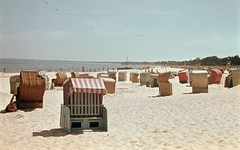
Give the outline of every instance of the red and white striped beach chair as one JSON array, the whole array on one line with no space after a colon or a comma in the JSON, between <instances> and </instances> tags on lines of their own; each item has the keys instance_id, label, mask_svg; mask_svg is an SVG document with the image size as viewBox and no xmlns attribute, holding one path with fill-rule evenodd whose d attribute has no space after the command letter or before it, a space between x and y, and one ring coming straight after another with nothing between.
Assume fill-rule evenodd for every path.
<instances>
[{"instance_id":1,"label":"red and white striped beach chair","mask_svg":"<svg viewBox=\"0 0 240 150\"><path fill-rule=\"evenodd\" d=\"M64 82L63 87L63 92L64 104L61 104L60 126L66 130L67 132L71 132L73 130L96 129L103 130L107 131L107 109L103 105L103 97L107 92L102 79L84 78L69 78Z\"/></svg>"}]
</instances>

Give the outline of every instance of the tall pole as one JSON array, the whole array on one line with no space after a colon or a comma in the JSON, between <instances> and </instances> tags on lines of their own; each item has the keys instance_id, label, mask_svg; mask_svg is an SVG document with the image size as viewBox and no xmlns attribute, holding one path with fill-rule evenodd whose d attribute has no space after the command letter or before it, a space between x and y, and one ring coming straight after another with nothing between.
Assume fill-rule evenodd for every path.
<instances>
[{"instance_id":1,"label":"tall pole","mask_svg":"<svg viewBox=\"0 0 240 150\"><path fill-rule=\"evenodd\" d=\"M126 64L126 68L128 65L128 56L127 54L127 58L126 61L127 59Z\"/></svg>"}]
</instances>

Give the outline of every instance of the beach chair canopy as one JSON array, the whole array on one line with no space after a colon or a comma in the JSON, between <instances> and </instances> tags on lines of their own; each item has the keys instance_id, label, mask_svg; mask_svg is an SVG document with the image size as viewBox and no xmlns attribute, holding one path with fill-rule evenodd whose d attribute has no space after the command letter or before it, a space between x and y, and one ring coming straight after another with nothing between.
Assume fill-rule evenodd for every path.
<instances>
[{"instance_id":1,"label":"beach chair canopy","mask_svg":"<svg viewBox=\"0 0 240 150\"><path fill-rule=\"evenodd\" d=\"M190 79L189 75L189 71L187 70L183 70L185 71L179 71L178 74L179 82L181 83L185 83L189 82L189 77Z\"/></svg>"},{"instance_id":2,"label":"beach chair canopy","mask_svg":"<svg viewBox=\"0 0 240 150\"><path fill-rule=\"evenodd\" d=\"M91 93L102 94L106 94L107 92L104 84L103 79L81 78L71 78L69 79L70 81L69 91L72 95L73 92L86 93Z\"/></svg>"},{"instance_id":3,"label":"beach chair canopy","mask_svg":"<svg viewBox=\"0 0 240 150\"><path fill-rule=\"evenodd\" d=\"M220 81L222 77L222 71L216 68L215 69L211 69L211 76L214 84L215 83L220 83Z\"/></svg>"},{"instance_id":4,"label":"beach chair canopy","mask_svg":"<svg viewBox=\"0 0 240 150\"><path fill-rule=\"evenodd\" d=\"M168 72L166 72L158 74L158 82L163 82L167 83L170 81L168 81L170 77L171 73L170 71Z\"/></svg>"}]
</instances>

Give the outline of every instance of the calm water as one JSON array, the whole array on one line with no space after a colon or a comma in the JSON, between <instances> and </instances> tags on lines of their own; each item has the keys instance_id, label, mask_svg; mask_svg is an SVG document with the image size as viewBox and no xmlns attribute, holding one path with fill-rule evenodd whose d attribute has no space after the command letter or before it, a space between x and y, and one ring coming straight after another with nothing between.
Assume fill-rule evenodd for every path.
<instances>
[{"instance_id":1,"label":"calm water","mask_svg":"<svg viewBox=\"0 0 240 150\"><path fill-rule=\"evenodd\" d=\"M56 72L60 71L63 72L73 72L71 71L81 72L83 66L85 69L85 71L100 71L110 69L116 69L121 67L125 67L125 65L121 65L121 63L119 62L109 63L111 62L96 62L76 61L67 61L47 60L41 60L21 59L6 59L0 58L0 72L3 72L4 68L6 68L6 72L12 73L15 72L19 72L22 70L40 70ZM136 65L132 66L130 65L127 67L138 68L142 68L142 66L138 66Z\"/></svg>"}]
</instances>

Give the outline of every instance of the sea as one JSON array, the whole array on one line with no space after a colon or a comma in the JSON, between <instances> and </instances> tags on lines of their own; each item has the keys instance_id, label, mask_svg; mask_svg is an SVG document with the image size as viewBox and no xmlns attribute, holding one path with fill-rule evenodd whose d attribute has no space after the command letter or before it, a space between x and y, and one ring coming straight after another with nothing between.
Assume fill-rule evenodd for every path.
<instances>
[{"instance_id":1,"label":"sea","mask_svg":"<svg viewBox=\"0 0 240 150\"><path fill-rule=\"evenodd\" d=\"M84 67L84 72L97 72L109 70L116 70L120 68L126 67L126 66L127 65L122 65L122 62L104 62L84 61L77 61L57 60L46 60L26 59L20 59L4 58L0 58L0 72L4 72L4 69L6 73L14 73L22 71L35 71L40 70L48 72L83 72L82 68ZM140 65L128 65L127 67L130 67L133 69L137 69L142 68L144 67Z\"/></svg>"}]
</instances>

